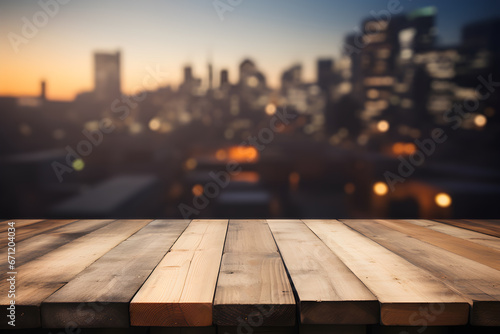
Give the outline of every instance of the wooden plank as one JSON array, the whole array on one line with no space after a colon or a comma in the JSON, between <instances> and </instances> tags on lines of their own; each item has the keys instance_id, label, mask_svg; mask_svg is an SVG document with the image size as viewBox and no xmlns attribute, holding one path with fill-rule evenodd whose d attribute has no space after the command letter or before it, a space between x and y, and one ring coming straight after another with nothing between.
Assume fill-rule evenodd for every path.
<instances>
[{"instance_id":1,"label":"wooden plank","mask_svg":"<svg viewBox=\"0 0 500 334\"><path fill-rule=\"evenodd\" d=\"M480 245L476 243L452 236L428 229L424 227L415 225L402 220L375 220L379 223L401 232L409 236L439 247L459 255L491 267L500 271L500 252L489 247Z\"/></svg>"},{"instance_id":2,"label":"wooden plank","mask_svg":"<svg viewBox=\"0 0 500 334\"><path fill-rule=\"evenodd\" d=\"M8 231L6 230L12 226L8 225L6 224L10 222L15 222L14 228L18 228L26 226L43 221L43 219L13 219L11 220L6 220L1 222L0 233L3 232Z\"/></svg>"},{"instance_id":3,"label":"wooden plank","mask_svg":"<svg viewBox=\"0 0 500 334\"><path fill-rule=\"evenodd\" d=\"M41 308L42 320L42 326L48 328L65 328L69 322L81 327L104 328L118 328L129 327L129 304L135 294L189 223L187 220L155 220L105 254L81 272L63 287L43 301ZM79 312L81 304L98 303L102 306L91 318L86 312Z\"/></svg>"},{"instance_id":4,"label":"wooden plank","mask_svg":"<svg viewBox=\"0 0 500 334\"><path fill-rule=\"evenodd\" d=\"M453 291L442 282L426 271L416 266L338 221L314 220L304 220L306 224L353 272L371 291L379 299L381 310L381 324L395 326L393 325L411 326L416 324L423 317L422 312L430 312L444 306L444 310L440 314L435 314L432 322L428 321L428 325L440 326L445 325L462 325L468 322L469 305L465 299Z\"/></svg>"},{"instance_id":5,"label":"wooden plank","mask_svg":"<svg viewBox=\"0 0 500 334\"><path fill-rule=\"evenodd\" d=\"M130 316L132 326L194 326L199 327L212 325L212 305L228 224L228 220L194 220L180 237L169 252L163 259L130 303Z\"/></svg>"},{"instance_id":6,"label":"wooden plank","mask_svg":"<svg viewBox=\"0 0 500 334\"><path fill-rule=\"evenodd\" d=\"M118 220L110 224L71 242L17 268L16 283L16 328L31 328L40 327L40 306L41 302L95 261L114 247L149 223L151 220ZM6 308L10 301L6 293L0 296L0 316L6 318ZM9 285L3 276L0 285L0 291L8 291ZM7 322L0 322L0 328L7 328Z\"/></svg>"},{"instance_id":7,"label":"wooden plank","mask_svg":"<svg viewBox=\"0 0 500 334\"><path fill-rule=\"evenodd\" d=\"M238 326L242 322L258 320L261 326L291 326L295 324L295 301L290 283L282 261L267 222L263 220L230 220L222 260L214 301L214 324L221 326Z\"/></svg>"},{"instance_id":8,"label":"wooden plank","mask_svg":"<svg viewBox=\"0 0 500 334\"><path fill-rule=\"evenodd\" d=\"M15 239L16 243L40 234L50 232L50 231L60 227L76 221L74 218L70 220L45 220L35 223L30 224L26 226L20 228L16 228L15 235ZM7 233L3 233L0 237L0 245L6 245L8 236Z\"/></svg>"},{"instance_id":9,"label":"wooden plank","mask_svg":"<svg viewBox=\"0 0 500 334\"><path fill-rule=\"evenodd\" d=\"M488 235L474 231L461 228L453 226L447 224L429 220L410 220L406 219L407 222L446 234L485 246L493 248L498 251L500 251L500 238Z\"/></svg>"},{"instance_id":10,"label":"wooden plank","mask_svg":"<svg viewBox=\"0 0 500 334\"><path fill-rule=\"evenodd\" d=\"M465 220L465 219L456 220L442 219L435 220L444 223L466 229L493 236L500 237L500 220L479 220L469 219Z\"/></svg>"},{"instance_id":11,"label":"wooden plank","mask_svg":"<svg viewBox=\"0 0 500 334\"><path fill-rule=\"evenodd\" d=\"M51 231L49 233L37 235L23 241L16 243L16 266L18 267L43 255L86 234L105 226L114 220L79 220ZM7 259L2 259L1 268L7 268ZM6 246L0 250L0 253L6 252Z\"/></svg>"},{"instance_id":12,"label":"wooden plank","mask_svg":"<svg viewBox=\"0 0 500 334\"><path fill-rule=\"evenodd\" d=\"M500 288L500 271L479 263L413 237L408 236L404 233L381 223L381 221L360 221L341 220L348 226L408 260L412 263L428 271L465 297L472 306L471 323L475 325L492 326L500 326Z\"/></svg>"},{"instance_id":13,"label":"wooden plank","mask_svg":"<svg viewBox=\"0 0 500 334\"><path fill-rule=\"evenodd\" d=\"M267 220L268 223L280 252L297 294L301 324L375 324L379 322L380 313L378 300L350 270L304 223L298 220Z\"/></svg>"}]
</instances>

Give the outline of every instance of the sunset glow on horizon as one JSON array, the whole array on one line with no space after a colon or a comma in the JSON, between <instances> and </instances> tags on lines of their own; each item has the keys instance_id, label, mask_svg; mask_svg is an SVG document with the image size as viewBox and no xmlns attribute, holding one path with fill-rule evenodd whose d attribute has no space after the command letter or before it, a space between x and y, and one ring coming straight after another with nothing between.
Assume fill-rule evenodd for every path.
<instances>
[{"instance_id":1,"label":"sunset glow on horizon","mask_svg":"<svg viewBox=\"0 0 500 334\"><path fill-rule=\"evenodd\" d=\"M215 85L221 69L229 69L229 82L237 82L239 63L246 58L253 59L260 70L267 75L267 84L275 89L279 86L280 74L284 69L296 63L303 64L303 80L312 81L316 74L315 61L322 57L338 57L344 36L352 32L372 10L379 11L387 7L387 1L353 1L347 3L320 0L307 2L303 0L255 1L243 1L231 11L225 12L222 21L211 1L150 0L141 2L128 0L103 2L68 0L57 2L58 8L50 7L46 22L35 23L44 16L38 12L48 12L36 1L21 0L0 3L1 36L0 59L0 96L39 96L41 79L47 81L47 98L57 100L73 100L77 94L93 89L94 75L93 52L121 50L122 91L128 95L143 89L142 83L147 67L159 67L168 74L166 80L158 85L178 86L182 79L182 67L192 65L194 74L206 84L208 62L213 62ZM459 39L459 33L449 27L487 16L490 9L486 3L482 5L443 4L438 25L444 42L453 43ZM405 11L426 5L427 1L420 1L416 4L401 1ZM23 34L27 19L36 29L28 39ZM12 33L25 39L18 44L19 52L14 51ZM40 0L46 4L53 4L57 0ZM453 14L448 12L448 7L453 8ZM457 19L457 12L463 13Z\"/></svg>"}]
</instances>

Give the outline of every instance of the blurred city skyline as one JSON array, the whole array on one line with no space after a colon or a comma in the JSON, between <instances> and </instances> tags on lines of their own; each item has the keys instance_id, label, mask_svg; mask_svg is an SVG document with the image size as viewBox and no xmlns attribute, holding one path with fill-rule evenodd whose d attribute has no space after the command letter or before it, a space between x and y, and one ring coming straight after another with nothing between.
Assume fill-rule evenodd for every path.
<instances>
[{"instance_id":1,"label":"blurred city skyline","mask_svg":"<svg viewBox=\"0 0 500 334\"><path fill-rule=\"evenodd\" d=\"M64 0L42 0L1 6L12 14L2 29L16 29L16 16L26 23L20 34L6 32L8 47L1 49L0 66L5 79L0 84L0 186L11 191L0 194L0 209L7 217L128 218L136 217L329 218L454 218L498 218L496 203L500 195L500 34L500 6L491 1L464 2L450 1L352 1L341 6L331 2L277 1L265 6L259 1L156 2L94 5ZM23 13L35 11L32 20L43 28L35 29Z\"/></svg>"},{"instance_id":2,"label":"blurred city skyline","mask_svg":"<svg viewBox=\"0 0 500 334\"><path fill-rule=\"evenodd\" d=\"M346 36L360 28L362 20L387 9L389 1L352 1L340 4L335 1L241 1L224 13L222 21L214 6L215 1L128 1L86 2L70 1L66 4L58 4L58 8L50 7L54 12L32 37L18 45L19 50L16 54L9 38L10 32L21 36L25 17L32 23L35 14L43 9L38 1L13 1L0 3L1 34L5 36L0 51L0 71L5 79L0 81L0 96L37 96L40 92L40 80L48 82L46 95L49 100L73 100L77 94L93 89L93 53L97 51L121 52L122 91L127 94L136 93L146 73L146 68L158 66L169 75L158 86L170 85L177 87L183 80L182 68L187 65L191 66L195 76L202 79L202 85L208 87L208 62L212 64L215 73L228 68L230 82L237 82L238 65L246 58L254 60L266 77L268 86L274 89L280 88L280 76L283 70L297 63L301 64L303 80L312 83L316 78L316 63L319 58L338 58ZM493 17L498 11L499 4L493 0L476 1L399 1L399 7L404 14L428 4L438 8L436 24L439 45L459 44L461 29L467 23ZM41 0L47 6L56 0ZM218 74L214 82L218 85Z\"/></svg>"}]
</instances>

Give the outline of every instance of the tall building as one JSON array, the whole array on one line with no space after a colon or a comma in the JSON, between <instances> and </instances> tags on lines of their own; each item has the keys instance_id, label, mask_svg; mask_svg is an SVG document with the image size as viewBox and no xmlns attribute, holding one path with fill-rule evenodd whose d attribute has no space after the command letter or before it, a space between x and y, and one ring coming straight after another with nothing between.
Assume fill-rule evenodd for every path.
<instances>
[{"instance_id":1,"label":"tall building","mask_svg":"<svg viewBox=\"0 0 500 334\"><path fill-rule=\"evenodd\" d=\"M301 79L302 67L300 64L297 64L288 69L289 70L284 71L281 77L281 85L282 93L286 94L287 90L291 88L295 87L301 83Z\"/></svg>"},{"instance_id":2,"label":"tall building","mask_svg":"<svg viewBox=\"0 0 500 334\"><path fill-rule=\"evenodd\" d=\"M193 79L192 67L190 66L185 66L184 69L184 82L185 84L189 84Z\"/></svg>"},{"instance_id":3,"label":"tall building","mask_svg":"<svg viewBox=\"0 0 500 334\"><path fill-rule=\"evenodd\" d=\"M229 83L228 72L229 71L224 69L220 71L220 87L222 88L228 85Z\"/></svg>"},{"instance_id":4,"label":"tall building","mask_svg":"<svg viewBox=\"0 0 500 334\"><path fill-rule=\"evenodd\" d=\"M97 52L94 54L95 68L95 80L94 91L96 99L100 101L114 99L121 95L121 86L120 63L120 52L118 51L115 53L107 53Z\"/></svg>"},{"instance_id":5,"label":"tall building","mask_svg":"<svg viewBox=\"0 0 500 334\"><path fill-rule=\"evenodd\" d=\"M43 80L42 79L41 84L40 99L42 100L46 100L46 82L47 81Z\"/></svg>"},{"instance_id":6,"label":"tall building","mask_svg":"<svg viewBox=\"0 0 500 334\"><path fill-rule=\"evenodd\" d=\"M434 48L436 39L435 18L437 14L437 9L432 6L427 6L415 10L409 13L407 17L409 25L415 30L414 44L413 47L416 53L430 50Z\"/></svg>"},{"instance_id":7,"label":"tall building","mask_svg":"<svg viewBox=\"0 0 500 334\"><path fill-rule=\"evenodd\" d=\"M266 79L264 75L260 72L258 70L254 62L246 58L240 65L239 70L240 74L239 83L241 87L254 89L255 88L262 88L266 87Z\"/></svg>"},{"instance_id":8,"label":"tall building","mask_svg":"<svg viewBox=\"0 0 500 334\"><path fill-rule=\"evenodd\" d=\"M208 89L211 91L213 88L213 67L211 63L209 63L208 66Z\"/></svg>"},{"instance_id":9,"label":"tall building","mask_svg":"<svg viewBox=\"0 0 500 334\"><path fill-rule=\"evenodd\" d=\"M317 62L317 83L323 92L328 92L330 86L331 86L333 78L333 60L331 59L319 59Z\"/></svg>"}]
</instances>

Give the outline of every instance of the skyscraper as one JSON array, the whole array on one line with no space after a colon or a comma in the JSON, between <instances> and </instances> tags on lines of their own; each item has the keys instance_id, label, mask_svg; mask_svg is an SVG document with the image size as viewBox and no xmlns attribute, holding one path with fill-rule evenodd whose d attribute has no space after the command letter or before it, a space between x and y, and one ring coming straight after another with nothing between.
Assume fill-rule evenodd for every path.
<instances>
[{"instance_id":1,"label":"skyscraper","mask_svg":"<svg viewBox=\"0 0 500 334\"><path fill-rule=\"evenodd\" d=\"M317 62L317 82L318 86L322 89L323 92L327 92L329 87L332 83L333 75L333 60L331 59L319 59Z\"/></svg>"},{"instance_id":2,"label":"skyscraper","mask_svg":"<svg viewBox=\"0 0 500 334\"><path fill-rule=\"evenodd\" d=\"M190 66L185 66L184 69L184 83L187 84L191 83L191 82L193 79L192 67Z\"/></svg>"},{"instance_id":3,"label":"skyscraper","mask_svg":"<svg viewBox=\"0 0 500 334\"><path fill-rule=\"evenodd\" d=\"M296 64L282 73L281 80L281 87L282 93L287 94L285 93L289 90L287 89L293 88L301 84L301 79L302 67L300 64Z\"/></svg>"},{"instance_id":4,"label":"skyscraper","mask_svg":"<svg viewBox=\"0 0 500 334\"><path fill-rule=\"evenodd\" d=\"M213 88L213 67L211 63L209 61L208 66L208 89L211 91Z\"/></svg>"},{"instance_id":5,"label":"skyscraper","mask_svg":"<svg viewBox=\"0 0 500 334\"><path fill-rule=\"evenodd\" d=\"M46 100L46 82L47 81L43 80L41 82L40 99L42 100Z\"/></svg>"},{"instance_id":6,"label":"skyscraper","mask_svg":"<svg viewBox=\"0 0 500 334\"><path fill-rule=\"evenodd\" d=\"M226 69L222 70L221 69L220 76L220 87L222 88L228 85L229 83L228 74L228 70L224 70Z\"/></svg>"},{"instance_id":7,"label":"skyscraper","mask_svg":"<svg viewBox=\"0 0 500 334\"><path fill-rule=\"evenodd\" d=\"M94 54L95 68L95 80L94 91L96 99L100 101L115 99L121 95L121 86L120 63L120 52L118 51L115 53L107 53L97 52Z\"/></svg>"}]
</instances>

